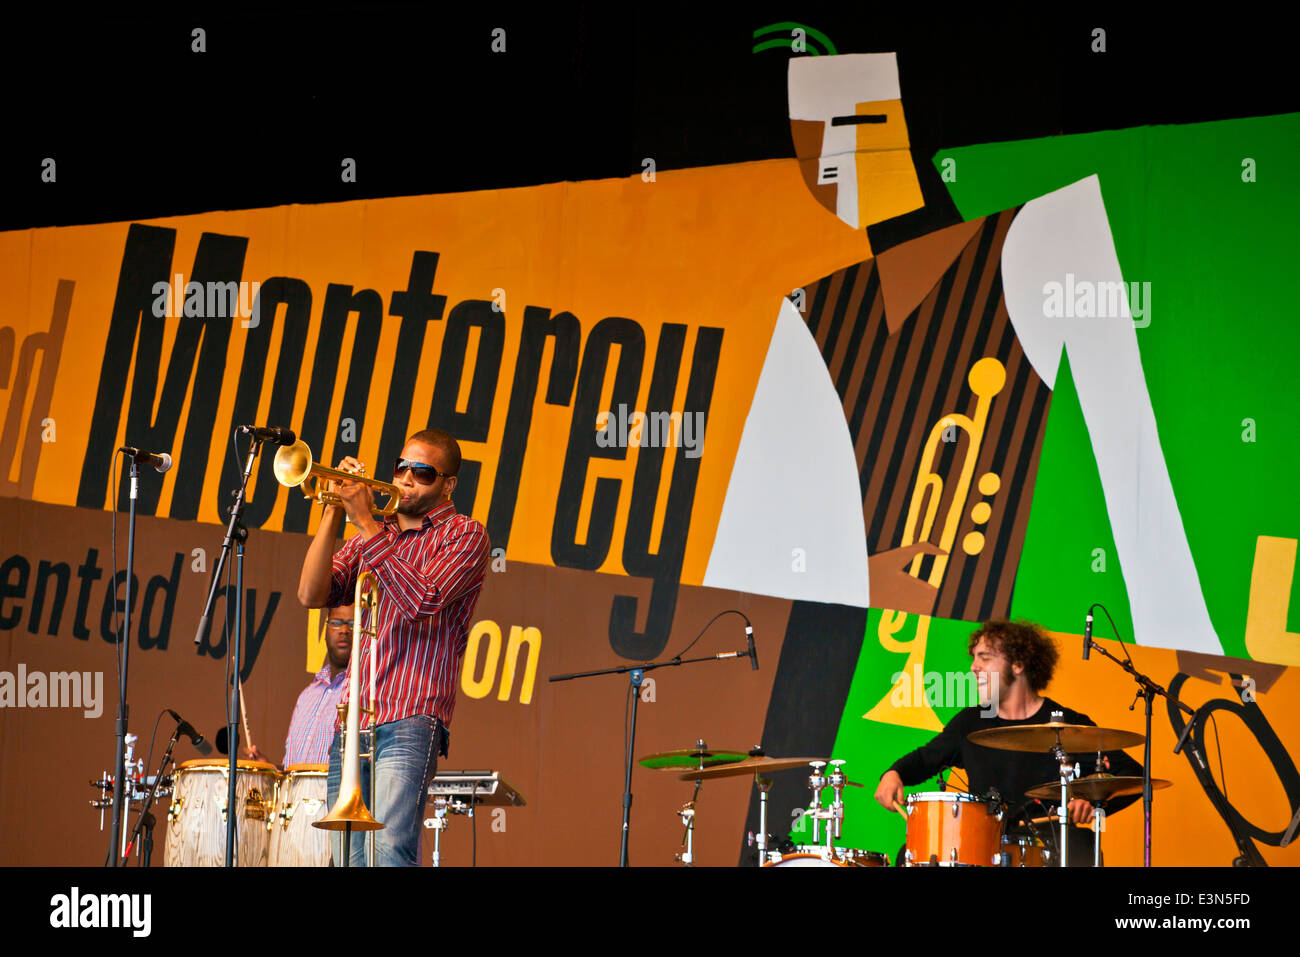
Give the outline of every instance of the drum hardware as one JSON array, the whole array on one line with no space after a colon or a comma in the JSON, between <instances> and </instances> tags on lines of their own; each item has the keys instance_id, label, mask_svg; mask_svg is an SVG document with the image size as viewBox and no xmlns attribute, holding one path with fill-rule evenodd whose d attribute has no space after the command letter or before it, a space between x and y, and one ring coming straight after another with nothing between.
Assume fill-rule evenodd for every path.
<instances>
[{"instance_id":1,"label":"drum hardware","mask_svg":"<svg viewBox=\"0 0 1300 957\"><path fill-rule=\"evenodd\" d=\"M424 828L433 830L435 843L432 861L434 867L441 866L440 839L449 822L449 815L461 815L473 818L475 807L526 806L526 801L521 792L495 771L462 771L443 771L436 773L428 788L429 802L434 808L434 817L423 820Z\"/></svg>"},{"instance_id":2,"label":"drum hardware","mask_svg":"<svg viewBox=\"0 0 1300 957\"><path fill-rule=\"evenodd\" d=\"M709 748L702 737L693 748L671 750L643 756L637 761L642 767L663 770L679 770L686 769L701 770L710 767L737 762L747 758L747 753L731 750L717 751ZM693 849L693 835L695 823L695 812L702 784L701 780L696 777L692 798L675 813L681 818L684 829L682 849L674 855L674 860L686 866L692 866L694 860Z\"/></svg>"},{"instance_id":3,"label":"drum hardware","mask_svg":"<svg viewBox=\"0 0 1300 957\"><path fill-rule=\"evenodd\" d=\"M715 616L683 651L668 660L590 671L547 676L549 683L612 674L627 674L629 682L628 692L631 703L630 719L626 721L624 757L624 780L619 861L619 867L629 867L628 853L633 799L632 780L637 725L642 686L646 672L666 667L677 667L710 661L745 658L750 658L753 668L757 669L756 651L752 639L752 625L742 612L729 608ZM726 652L689 659L681 657L714 623L725 614L736 614L746 622L747 651Z\"/></svg>"},{"instance_id":4,"label":"drum hardware","mask_svg":"<svg viewBox=\"0 0 1300 957\"><path fill-rule=\"evenodd\" d=\"M807 762L812 771L808 778L808 784L812 793L809 807L802 814L813 821L813 843L809 845L791 845L790 850L760 852L760 866L833 866L838 867L889 866L889 858L886 854L836 846L835 842L841 838L845 807L843 800L843 789L847 786L863 786L847 779L843 771L844 760L811 759ZM821 793L827 786L832 789L832 802L823 806ZM821 823L825 821L825 844L821 843Z\"/></svg>"},{"instance_id":5,"label":"drum hardware","mask_svg":"<svg viewBox=\"0 0 1300 957\"><path fill-rule=\"evenodd\" d=\"M971 733L967 739L984 746L1004 750L1027 751L1047 751L1059 762L1061 774L1059 781L1035 789L1037 793L1026 796L1058 799L1056 822L1059 827L1059 867L1068 867L1069 798L1072 781L1082 781L1078 764L1071 764L1068 752L1090 751L1096 753L1101 767L1101 752L1118 750L1146 742L1148 737L1133 732L1089 725L1075 725L1062 722L1063 712L1053 711L1050 723L987 729ZM1103 809L1100 816L1094 816L1094 864L1100 866L1100 834L1105 814Z\"/></svg>"},{"instance_id":6,"label":"drum hardware","mask_svg":"<svg viewBox=\"0 0 1300 957\"><path fill-rule=\"evenodd\" d=\"M722 777L743 775L753 772L755 776L755 785L760 795L760 830L757 842L760 867L767 862L767 803L771 782L763 774L805 766L820 759L804 758L794 758L778 759L759 754L740 761L694 770L679 774L681 780L702 780Z\"/></svg>"}]
</instances>

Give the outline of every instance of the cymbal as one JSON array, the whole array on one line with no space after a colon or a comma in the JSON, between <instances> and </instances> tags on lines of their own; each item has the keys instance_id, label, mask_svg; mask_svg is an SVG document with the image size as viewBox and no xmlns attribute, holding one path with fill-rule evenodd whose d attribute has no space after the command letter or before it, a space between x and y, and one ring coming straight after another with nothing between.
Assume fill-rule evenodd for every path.
<instances>
[{"instance_id":1,"label":"cymbal","mask_svg":"<svg viewBox=\"0 0 1300 957\"><path fill-rule=\"evenodd\" d=\"M1145 742L1145 735L1118 729L1101 728L1090 725L1077 725L1054 722L1043 724L990 728L968 734L968 741L995 749L1034 752L1049 752L1058 742L1066 752L1090 752L1115 750L1131 747Z\"/></svg>"},{"instance_id":2,"label":"cymbal","mask_svg":"<svg viewBox=\"0 0 1300 957\"><path fill-rule=\"evenodd\" d=\"M684 768L696 768L739 761L748 757L747 751L740 751L733 749L714 749L697 747L671 750L645 755L638 759L638 764L647 768L669 770L676 770Z\"/></svg>"},{"instance_id":3,"label":"cymbal","mask_svg":"<svg viewBox=\"0 0 1300 957\"><path fill-rule=\"evenodd\" d=\"M1117 776L1102 774L1095 774L1070 782L1067 786L1068 795L1071 799L1080 798L1095 803L1121 797L1141 794L1143 789L1143 778L1139 776ZM1060 798L1060 782L1042 784L1026 791L1026 797L1045 799ZM1170 787L1172 782L1166 779L1152 778L1152 790Z\"/></svg>"},{"instance_id":4,"label":"cymbal","mask_svg":"<svg viewBox=\"0 0 1300 957\"><path fill-rule=\"evenodd\" d=\"M826 759L805 757L789 758L756 757L733 763L720 765L715 767L688 771L679 775L681 780L707 779L744 774L770 772L808 766L810 762Z\"/></svg>"}]
</instances>

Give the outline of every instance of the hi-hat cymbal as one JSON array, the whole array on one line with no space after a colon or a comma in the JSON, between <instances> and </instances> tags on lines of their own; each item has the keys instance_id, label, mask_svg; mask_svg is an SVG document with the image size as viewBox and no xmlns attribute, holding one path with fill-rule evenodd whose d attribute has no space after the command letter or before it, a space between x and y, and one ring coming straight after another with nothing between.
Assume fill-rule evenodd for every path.
<instances>
[{"instance_id":1,"label":"hi-hat cymbal","mask_svg":"<svg viewBox=\"0 0 1300 957\"><path fill-rule=\"evenodd\" d=\"M748 752L731 749L716 749L695 747L665 751L646 755L638 759L638 764L647 768L669 770L678 770L684 768L696 768L741 761L748 757Z\"/></svg>"},{"instance_id":2,"label":"hi-hat cymbal","mask_svg":"<svg viewBox=\"0 0 1300 957\"><path fill-rule=\"evenodd\" d=\"M985 729L968 734L968 741L995 749L1034 752L1048 752L1059 743L1066 752L1085 752L1108 751L1131 747L1145 742L1145 735L1118 729L1102 728L1090 725L1076 725L1052 722L1043 724L1013 726Z\"/></svg>"},{"instance_id":3,"label":"hi-hat cymbal","mask_svg":"<svg viewBox=\"0 0 1300 957\"><path fill-rule=\"evenodd\" d=\"M822 761L826 759L805 757L789 758L755 757L734 763L719 765L715 767L688 771L680 775L681 780L707 779L744 774L771 772L800 767L807 767L811 761Z\"/></svg>"},{"instance_id":4,"label":"hi-hat cymbal","mask_svg":"<svg viewBox=\"0 0 1300 957\"><path fill-rule=\"evenodd\" d=\"M1079 798L1094 803L1111 800L1115 798L1141 794L1143 789L1143 778L1139 776L1117 776L1102 774L1095 774L1070 782L1067 786L1069 799ZM1045 799L1060 799L1060 782L1052 782L1037 786L1025 792L1027 797ZM1153 779L1151 783L1153 790L1170 787L1172 782L1166 779Z\"/></svg>"}]
</instances>

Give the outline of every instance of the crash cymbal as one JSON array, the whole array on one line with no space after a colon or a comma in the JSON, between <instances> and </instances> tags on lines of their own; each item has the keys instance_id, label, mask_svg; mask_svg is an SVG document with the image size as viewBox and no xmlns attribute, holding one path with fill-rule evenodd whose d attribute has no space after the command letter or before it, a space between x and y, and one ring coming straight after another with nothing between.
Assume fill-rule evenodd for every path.
<instances>
[{"instance_id":1,"label":"crash cymbal","mask_svg":"<svg viewBox=\"0 0 1300 957\"><path fill-rule=\"evenodd\" d=\"M671 750L642 756L637 763L651 769L677 770L684 768L697 768L740 761L748 757L748 752L731 749L716 749L695 747Z\"/></svg>"},{"instance_id":2,"label":"crash cymbal","mask_svg":"<svg viewBox=\"0 0 1300 957\"><path fill-rule=\"evenodd\" d=\"M801 757L792 758L755 757L734 763L682 773L679 779L686 780L707 779L753 773L758 774L808 766L810 762L825 759Z\"/></svg>"},{"instance_id":3,"label":"crash cymbal","mask_svg":"<svg viewBox=\"0 0 1300 957\"><path fill-rule=\"evenodd\" d=\"M968 735L968 741L995 749L1034 752L1049 752L1058 742L1066 752L1085 752L1108 751L1131 747L1145 742L1144 735L1123 730L1052 722L1051 723L993 728L977 731Z\"/></svg>"},{"instance_id":4,"label":"crash cymbal","mask_svg":"<svg viewBox=\"0 0 1300 957\"><path fill-rule=\"evenodd\" d=\"M1096 774L1081 778L1067 784L1068 794L1071 799L1078 798L1094 803L1111 800L1115 798L1141 794L1143 789L1143 778L1139 776L1117 776L1102 774ZM1042 784L1025 792L1027 797L1045 799L1060 799L1060 782ZM1152 790L1171 787L1171 780L1152 778Z\"/></svg>"}]
</instances>

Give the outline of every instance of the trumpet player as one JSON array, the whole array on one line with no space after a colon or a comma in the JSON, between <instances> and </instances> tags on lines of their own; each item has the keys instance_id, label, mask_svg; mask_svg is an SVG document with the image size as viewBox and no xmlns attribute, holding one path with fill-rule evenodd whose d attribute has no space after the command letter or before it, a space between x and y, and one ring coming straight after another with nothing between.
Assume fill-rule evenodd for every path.
<instances>
[{"instance_id":1,"label":"trumpet player","mask_svg":"<svg viewBox=\"0 0 1300 957\"><path fill-rule=\"evenodd\" d=\"M385 827L375 833L375 862L382 867L418 865L425 797L440 755L446 756L448 735L470 622L483 585L490 547L485 528L470 517L457 514L452 498L461 461L460 445L448 432L432 429L412 434L392 468L390 481L401 495L394 515L381 520L374 517L371 489L360 482L338 481L334 487L341 504L327 506L303 565L298 598L308 608L348 604L360 572L373 571L380 583L373 762L361 762L361 793L369 793L369 775L375 773L375 806L369 810ZM336 732L329 753L328 802L332 806L337 796L341 771L341 735ZM365 865L364 841L351 842L351 866ZM358 532L335 550L345 514ZM365 464L346 456L339 465L341 471L362 473ZM361 651L360 674L369 674L369 641Z\"/></svg>"}]
</instances>

